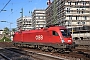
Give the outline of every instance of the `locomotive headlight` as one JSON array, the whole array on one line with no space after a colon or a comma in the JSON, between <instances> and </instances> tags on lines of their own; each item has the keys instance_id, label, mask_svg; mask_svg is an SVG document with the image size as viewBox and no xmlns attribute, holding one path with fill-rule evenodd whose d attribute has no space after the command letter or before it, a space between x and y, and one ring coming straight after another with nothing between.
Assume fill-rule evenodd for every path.
<instances>
[{"instance_id":1,"label":"locomotive headlight","mask_svg":"<svg viewBox=\"0 0 90 60\"><path fill-rule=\"evenodd\" d=\"M71 40L68 40L68 42L71 42Z\"/></svg>"},{"instance_id":2,"label":"locomotive headlight","mask_svg":"<svg viewBox=\"0 0 90 60\"><path fill-rule=\"evenodd\" d=\"M62 41L62 43L66 42L63 40L65 39L60 40Z\"/></svg>"}]
</instances>

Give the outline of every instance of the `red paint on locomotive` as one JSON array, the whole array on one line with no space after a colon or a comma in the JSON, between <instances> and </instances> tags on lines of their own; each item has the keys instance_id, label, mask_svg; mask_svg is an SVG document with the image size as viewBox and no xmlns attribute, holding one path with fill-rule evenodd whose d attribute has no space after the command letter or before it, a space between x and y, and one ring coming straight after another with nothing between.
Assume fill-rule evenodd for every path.
<instances>
[{"instance_id":1,"label":"red paint on locomotive","mask_svg":"<svg viewBox=\"0 0 90 60\"><path fill-rule=\"evenodd\" d=\"M75 44L72 40L72 37L70 33L67 28L66 28L62 26L50 26L52 27L38 29L25 31L20 31L15 33L13 39L14 45L17 46L24 47L22 46L27 47L28 45L28 47L32 46L39 49L44 50L42 49L46 50L45 49L52 51L54 50L55 51L59 51L60 52L70 50L73 48L75 48Z\"/></svg>"},{"instance_id":2,"label":"red paint on locomotive","mask_svg":"<svg viewBox=\"0 0 90 60\"><path fill-rule=\"evenodd\" d=\"M69 32L65 27L60 26L56 26L54 27L44 28L35 30L31 30L27 31L16 32L14 35L13 41L16 42L34 42L37 43L35 42L40 43L63 43L72 44L73 41L72 40L71 34Z\"/></svg>"}]
</instances>

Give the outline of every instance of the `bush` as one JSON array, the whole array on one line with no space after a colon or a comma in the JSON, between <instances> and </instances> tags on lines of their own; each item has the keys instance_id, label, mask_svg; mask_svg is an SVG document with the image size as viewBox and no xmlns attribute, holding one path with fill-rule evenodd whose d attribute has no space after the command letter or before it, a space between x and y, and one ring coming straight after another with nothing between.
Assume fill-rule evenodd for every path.
<instances>
[{"instance_id":1,"label":"bush","mask_svg":"<svg viewBox=\"0 0 90 60\"><path fill-rule=\"evenodd\" d=\"M10 38L8 38L4 36L0 41L1 42L11 42Z\"/></svg>"}]
</instances>

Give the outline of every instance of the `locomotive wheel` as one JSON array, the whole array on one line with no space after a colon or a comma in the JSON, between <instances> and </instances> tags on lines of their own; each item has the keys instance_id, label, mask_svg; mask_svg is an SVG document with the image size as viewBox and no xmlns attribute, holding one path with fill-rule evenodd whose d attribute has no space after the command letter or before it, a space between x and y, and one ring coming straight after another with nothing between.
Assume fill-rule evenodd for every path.
<instances>
[{"instance_id":1,"label":"locomotive wheel","mask_svg":"<svg viewBox=\"0 0 90 60\"><path fill-rule=\"evenodd\" d=\"M40 49L43 51L48 52L49 51L48 47L45 47L45 46Z\"/></svg>"},{"instance_id":2,"label":"locomotive wheel","mask_svg":"<svg viewBox=\"0 0 90 60\"><path fill-rule=\"evenodd\" d=\"M54 48L50 51L53 53L57 52L57 49Z\"/></svg>"},{"instance_id":3,"label":"locomotive wheel","mask_svg":"<svg viewBox=\"0 0 90 60\"><path fill-rule=\"evenodd\" d=\"M58 52L62 54L65 53L65 50L63 49L57 49L57 53Z\"/></svg>"},{"instance_id":4,"label":"locomotive wheel","mask_svg":"<svg viewBox=\"0 0 90 60\"><path fill-rule=\"evenodd\" d=\"M45 50L42 46L41 50L44 51Z\"/></svg>"},{"instance_id":5,"label":"locomotive wheel","mask_svg":"<svg viewBox=\"0 0 90 60\"><path fill-rule=\"evenodd\" d=\"M48 47L48 49L50 52L55 48L52 47Z\"/></svg>"},{"instance_id":6,"label":"locomotive wheel","mask_svg":"<svg viewBox=\"0 0 90 60\"><path fill-rule=\"evenodd\" d=\"M50 52L55 53L57 51L54 49Z\"/></svg>"}]
</instances>

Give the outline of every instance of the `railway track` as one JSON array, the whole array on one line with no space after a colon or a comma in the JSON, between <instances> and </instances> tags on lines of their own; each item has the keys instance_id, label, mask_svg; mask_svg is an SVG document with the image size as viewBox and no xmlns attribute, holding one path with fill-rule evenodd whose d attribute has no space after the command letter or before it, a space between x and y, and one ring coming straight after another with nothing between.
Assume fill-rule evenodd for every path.
<instances>
[{"instance_id":1,"label":"railway track","mask_svg":"<svg viewBox=\"0 0 90 60\"><path fill-rule=\"evenodd\" d=\"M75 48L77 49L81 49L90 50L90 40L74 40L74 42L79 46L77 47Z\"/></svg>"},{"instance_id":2,"label":"railway track","mask_svg":"<svg viewBox=\"0 0 90 60\"><path fill-rule=\"evenodd\" d=\"M0 59L7 60L17 60L17 59L21 60L19 59L24 60L22 59L27 60L48 60L46 59L51 60L90 60L90 53L89 55L90 52L85 50L76 50L78 49L72 50L74 51L68 54L68 53L63 54L57 53L45 52L35 49L21 48L23 49L19 48L3 48L1 49L0 50Z\"/></svg>"},{"instance_id":3,"label":"railway track","mask_svg":"<svg viewBox=\"0 0 90 60\"><path fill-rule=\"evenodd\" d=\"M86 60L90 60L90 54L89 53L90 53L90 51L87 51L85 50L85 51L84 50L77 50L77 49L74 49L73 52L70 52L70 53L64 53L64 54L61 54L61 53L51 53L51 52L43 52L39 50L35 50L35 49L32 50L32 49L29 50L29 49L24 48L24 50L26 50L26 51L34 51L34 52L36 51L36 52L38 52L38 53L42 53L42 54L48 54L53 56L57 56L58 58L64 58L69 60L85 60L86 59ZM35 50L35 51L34 50Z\"/></svg>"},{"instance_id":4,"label":"railway track","mask_svg":"<svg viewBox=\"0 0 90 60\"><path fill-rule=\"evenodd\" d=\"M29 50L24 50L13 48L5 48L8 50L18 53L23 55L32 57L34 60L48 60L46 59L51 60L69 60L64 58L63 58L51 55L42 53L37 52Z\"/></svg>"},{"instance_id":5,"label":"railway track","mask_svg":"<svg viewBox=\"0 0 90 60\"><path fill-rule=\"evenodd\" d=\"M90 60L90 50L82 49L74 49L73 52L62 54L58 53L46 52L36 49L22 48L18 48L14 47L16 48L11 47L5 48L7 47L4 47L0 48L0 59L5 60L19 60L17 59L21 60L19 59L24 60L22 59L26 60L24 59L29 60L48 60L46 59L51 60Z\"/></svg>"},{"instance_id":6,"label":"railway track","mask_svg":"<svg viewBox=\"0 0 90 60\"><path fill-rule=\"evenodd\" d=\"M0 56L2 60L32 60L34 59L29 56L27 56L23 54L21 54L7 49L8 48L3 48L1 49L0 50Z\"/></svg>"},{"instance_id":7,"label":"railway track","mask_svg":"<svg viewBox=\"0 0 90 60\"><path fill-rule=\"evenodd\" d=\"M6 56L1 53L0 54L0 59L3 60L12 60L10 58Z\"/></svg>"}]
</instances>

